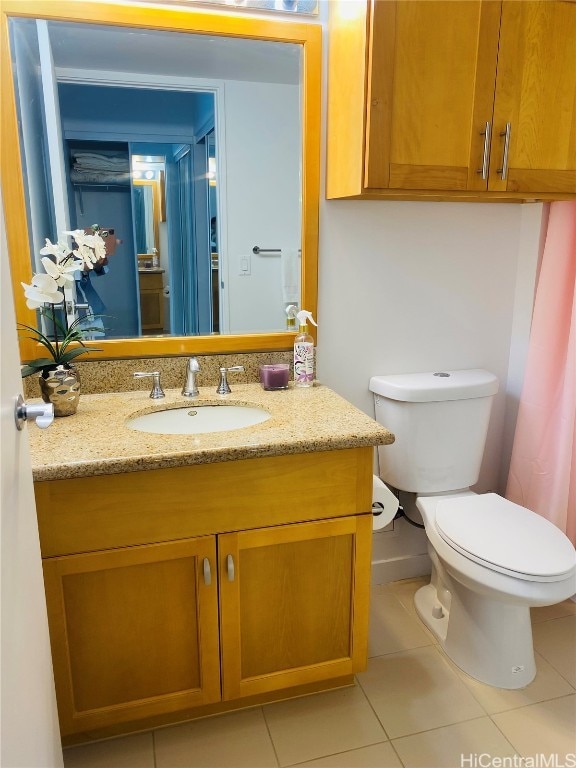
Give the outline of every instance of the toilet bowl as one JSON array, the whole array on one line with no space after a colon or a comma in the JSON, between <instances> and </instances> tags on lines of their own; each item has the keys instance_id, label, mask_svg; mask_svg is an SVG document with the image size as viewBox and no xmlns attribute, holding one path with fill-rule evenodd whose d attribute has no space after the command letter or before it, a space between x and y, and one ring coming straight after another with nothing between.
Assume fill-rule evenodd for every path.
<instances>
[{"instance_id":1,"label":"toilet bowl","mask_svg":"<svg viewBox=\"0 0 576 768\"><path fill-rule=\"evenodd\" d=\"M482 369L374 376L369 383L375 399L376 419L395 433L395 444L379 447L380 473L383 480L398 490L416 494L416 505L422 514L432 566L431 582L415 594L415 610L437 639L449 658L461 669L478 680L497 687L515 689L528 685L536 675L529 608L555 604L576 594L576 552L565 534L544 518L493 493L477 494L468 489L478 480L493 398L499 388L496 376Z\"/></svg>"},{"instance_id":2,"label":"toilet bowl","mask_svg":"<svg viewBox=\"0 0 576 768\"><path fill-rule=\"evenodd\" d=\"M512 689L527 686L536 674L529 607L551 605L566 599L576 593L576 558L573 546L560 530L540 516L493 493L478 495L466 492L455 494L417 497L416 503L425 525L433 571L430 584L418 590L414 598L417 613L455 664L474 678L493 686Z\"/></svg>"}]
</instances>

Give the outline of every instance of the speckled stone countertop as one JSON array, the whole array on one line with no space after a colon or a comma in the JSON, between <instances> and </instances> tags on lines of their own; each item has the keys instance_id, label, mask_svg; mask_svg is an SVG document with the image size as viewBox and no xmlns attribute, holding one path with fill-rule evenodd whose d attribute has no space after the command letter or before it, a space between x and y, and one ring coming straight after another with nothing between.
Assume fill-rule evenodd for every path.
<instances>
[{"instance_id":1,"label":"speckled stone countertop","mask_svg":"<svg viewBox=\"0 0 576 768\"><path fill-rule=\"evenodd\" d=\"M314 387L305 389L291 387L282 391L264 391L258 383L232 385L232 394L225 396L215 395L214 387L200 388L200 397L192 399L182 397L179 389L166 390L165 400L151 400L146 391L82 395L77 413L69 417L56 418L47 430L32 427L29 432L34 481L40 481L137 471L278 455L389 444L395 440L393 434L325 386L317 383ZM261 406L271 414L271 418L257 425L229 431L191 435L169 435L139 432L126 426L126 421L133 416L174 407L192 408L205 404L236 404Z\"/></svg>"}]
</instances>

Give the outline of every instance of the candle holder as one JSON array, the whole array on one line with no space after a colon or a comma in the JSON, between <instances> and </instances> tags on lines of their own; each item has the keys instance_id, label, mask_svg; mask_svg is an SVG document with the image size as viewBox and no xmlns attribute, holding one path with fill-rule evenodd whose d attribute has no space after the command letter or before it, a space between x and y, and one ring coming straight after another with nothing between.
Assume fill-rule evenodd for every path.
<instances>
[{"instance_id":1,"label":"candle holder","mask_svg":"<svg viewBox=\"0 0 576 768\"><path fill-rule=\"evenodd\" d=\"M280 364L260 365L260 381L264 390L281 390L288 389L289 373L289 364L278 363Z\"/></svg>"}]
</instances>

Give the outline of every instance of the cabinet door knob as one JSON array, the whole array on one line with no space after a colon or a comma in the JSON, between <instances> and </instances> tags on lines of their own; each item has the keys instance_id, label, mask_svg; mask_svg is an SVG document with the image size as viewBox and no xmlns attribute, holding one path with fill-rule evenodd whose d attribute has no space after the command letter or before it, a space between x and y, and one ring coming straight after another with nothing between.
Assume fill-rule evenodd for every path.
<instances>
[{"instance_id":1,"label":"cabinet door knob","mask_svg":"<svg viewBox=\"0 0 576 768\"><path fill-rule=\"evenodd\" d=\"M477 173L482 175L481 176L484 181L488 178L488 168L490 145L491 126L490 122L486 122L484 130L479 133L484 136L484 146L483 153L482 168L477 170Z\"/></svg>"},{"instance_id":2,"label":"cabinet door knob","mask_svg":"<svg viewBox=\"0 0 576 768\"><path fill-rule=\"evenodd\" d=\"M232 582L235 578L235 568L233 556L229 554L226 559L226 564L228 580Z\"/></svg>"},{"instance_id":3,"label":"cabinet door knob","mask_svg":"<svg viewBox=\"0 0 576 768\"><path fill-rule=\"evenodd\" d=\"M501 175L501 180L506 180L507 176L508 168L509 156L509 152L511 129L511 123L507 123L504 131L500 133L500 137L504 137L504 145L503 154L502 167L497 169L497 173Z\"/></svg>"},{"instance_id":4,"label":"cabinet door knob","mask_svg":"<svg viewBox=\"0 0 576 768\"><path fill-rule=\"evenodd\" d=\"M203 558L203 572L204 582L206 586L210 586L212 581L211 576L211 571L210 562L208 558Z\"/></svg>"}]
</instances>

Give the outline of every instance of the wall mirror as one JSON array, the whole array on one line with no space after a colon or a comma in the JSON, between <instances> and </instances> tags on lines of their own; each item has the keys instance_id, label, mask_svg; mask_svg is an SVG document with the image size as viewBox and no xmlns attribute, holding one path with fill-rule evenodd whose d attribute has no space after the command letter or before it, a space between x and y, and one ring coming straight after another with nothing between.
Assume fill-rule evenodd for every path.
<instances>
[{"instance_id":1,"label":"wall mirror","mask_svg":"<svg viewBox=\"0 0 576 768\"><path fill-rule=\"evenodd\" d=\"M2 4L2 112L4 141L21 150L2 154L3 195L18 321L35 324L36 315L25 307L20 282L29 282L46 237L55 241L59 231L98 224L114 233L115 245L106 275L93 281L111 319L94 358L289 349L293 338L285 329L285 306L292 302L316 312L319 158L320 64L321 31L318 25L182 10L60 2L7 2ZM32 341L22 341L23 360L37 355Z\"/></svg>"}]
</instances>

